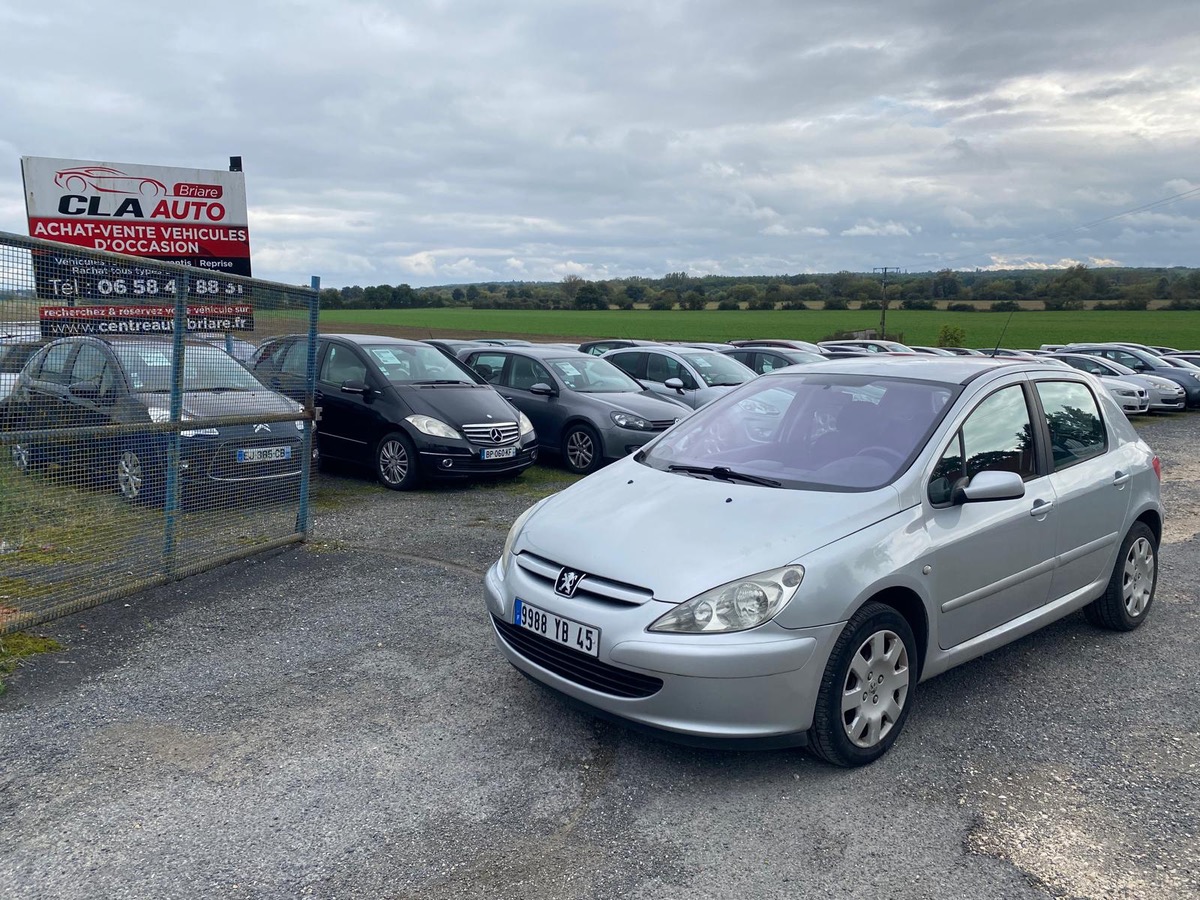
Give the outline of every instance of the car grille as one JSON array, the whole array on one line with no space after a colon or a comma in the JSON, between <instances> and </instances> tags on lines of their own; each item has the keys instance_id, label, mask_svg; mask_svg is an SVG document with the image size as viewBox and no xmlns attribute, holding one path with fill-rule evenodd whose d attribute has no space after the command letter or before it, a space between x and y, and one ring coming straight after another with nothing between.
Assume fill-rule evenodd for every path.
<instances>
[{"instance_id":1,"label":"car grille","mask_svg":"<svg viewBox=\"0 0 1200 900\"><path fill-rule=\"evenodd\" d=\"M519 436L519 425L514 422L463 425L461 430L470 442L481 445L492 446L507 444L517 440Z\"/></svg>"},{"instance_id":2,"label":"car grille","mask_svg":"<svg viewBox=\"0 0 1200 900\"><path fill-rule=\"evenodd\" d=\"M591 599L626 605L640 605L653 599L653 592L646 588L611 580L589 573L582 573L573 597ZM554 591L560 574L564 567L560 564L527 552L518 555L517 560L519 566L535 580L547 587L550 592Z\"/></svg>"},{"instance_id":3,"label":"car grille","mask_svg":"<svg viewBox=\"0 0 1200 900\"><path fill-rule=\"evenodd\" d=\"M664 686L661 679L612 666L587 655L563 646L498 618L492 615L494 626L502 638L512 649L539 666L571 682L607 695L625 698L646 698L656 693Z\"/></svg>"},{"instance_id":4,"label":"car grille","mask_svg":"<svg viewBox=\"0 0 1200 900\"><path fill-rule=\"evenodd\" d=\"M211 457L208 468L208 478L219 481L249 481L296 476L301 472L302 442L299 437L291 436L286 437L261 435L253 437L232 438L221 443ZM288 446L292 448L291 459L241 463L237 459L238 449ZM290 429L292 423L283 423Z\"/></svg>"},{"instance_id":5,"label":"car grille","mask_svg":"<svg viewBox=\"0 0 1200 900\"><path fill-rule=\"evenodd\" d=\"M650 420L650 423L654 430L664 430L674 425L677 419L669 419L667 420Z\"/></svg>"}]
</instances>

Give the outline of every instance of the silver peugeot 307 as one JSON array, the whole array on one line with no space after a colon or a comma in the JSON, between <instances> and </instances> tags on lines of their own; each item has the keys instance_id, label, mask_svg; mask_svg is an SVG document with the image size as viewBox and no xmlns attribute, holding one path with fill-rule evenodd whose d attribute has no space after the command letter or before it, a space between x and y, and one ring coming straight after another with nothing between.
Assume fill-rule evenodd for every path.
<instances>
[{"instance_id":1,"label":"silver peugeot 307","mask_svg":"<svg viewBox=\"0 0 1200 900\"><path fill-rule=\"evenodd\" d=\"M592 709L685 743L808 747L832 764L861 765L880 757L897 738L914 703L918 683L1080 609L1096 626L1129 631L1144 622L1154 596L1162 521L1159 462L1100 384L1085 373L1019 360L885 357L842 360L769 372L702 409L635 453L530 508L514 522L500 558L485 575L486 602L501 651L523 674Z\"/></svg>"}]
</instances>

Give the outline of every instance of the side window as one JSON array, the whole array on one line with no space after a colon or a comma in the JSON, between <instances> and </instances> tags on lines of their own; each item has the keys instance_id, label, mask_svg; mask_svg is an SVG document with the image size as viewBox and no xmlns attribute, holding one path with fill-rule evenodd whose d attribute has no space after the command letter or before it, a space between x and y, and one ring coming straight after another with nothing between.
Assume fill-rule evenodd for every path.
<instances>
[{"instance_id":1,"label":"side window","mask_svg":"<svg viewBox=\"0 0 1200 900\"><path fill-rule=\"evenodd\" d=\"M627 374L634 378L647 377L638 375L639 363L640 358L646 354L633 352L631 353L619 353L607 358L616 366Z\"/></svg>"},{"instance_id":2,"label":"side window","mask_svg":"<svg viewBox=\"0 0 1200 900\"><path fill-rule=\"evenodd\" d=\"M350 380L366 381L367 371L366 365L351 348L331 343L325 356L320 374L320 381L330 384L339 385Z\"/></svg>"},{"instance_id":3,"label":"side window","mask_svg":"<svg viewBox=\"0 0 1200 900\"><path fill-rule=\"evenodd\" d=\"M44 380L66 385L68 379L67 372L67 364L71 353L75 345L69 342L64 342L53 346L49 348L43 360L39 377Z\"/></svg>"},{"instance_id":4,"label":"side window","mask_svg":"<svg viewBox=\"0 0 1200 900\"><path fill-rule=\"evenodd\" d=\"M969 479L984 470L1017 472L1025 481L1037 476L1035 450L1031 421L1023 390L1019 384L1002 389L991 395L976 407L955 436L935 467L928 489L929 500L935 505L943 505L950 502L955 485L962 479Z\"/></svg>"},{"instance_id":5,"label":"side window","mask_svg":"<svg viewBox=\"0 0 1200 900\"><path fill-rule=\"evenodd\" d=\"M83 345L75 358L69 383L74 384L83 382L95 385L99 390L101 397L111 396L113 389L113 374L103 350L93 345Z\"/></svg>"},{"instance_id":6,"label":"side window","mask_svg":"<svg viewBox=\"0 0 1200 900\"><path fill-rule=\"evenodd\" d=\"M647 355L646 376L647 380L662 384L671 378L679 378L684 384L684 388L695 389L695 381L680 362L670 357L656 353Z\"/></svg>"},{"instance_id":7,"label":"side window","mask_svg":"<svg viewBox=\"0 0 1200 900\"><path fill-rule=\"evenodd\" d=\"M520 356L514 356L508 370L508 377L506 381L509 387L513 387L523 391L527 391L536 384L543 384L554 385L554 380L539 361Z\"/></svg>"},{"instance_id":8,"label":"side window","mask_svg":"<svg viewBox=\"0 0 1200 900\"><path fill-rule=\"evenodd\" d=\"M1109 358L1136 371L1143 371L1147 368L1137 357L1124 351L1117 350L1109 351L1105 354Z\"/></svg>"},{"instance_id":9,"label":"side window","mask_svg":"<svg viewBox=\"0 0 1200 900\"><path fill-rule=\"evenodd\" d=\"M306 377L307 351L307 340L298 340L290 343L282 357L280 368L282 373L301 378ZM341 352L345 352L344 347Z\"/></svg>"},{"instance_id":10,"label":"side window","mask_svg":"<svg viewBox=\"0 0 1200 900\"><path fill-rule=\"evenodd\" d=\"M483 352L471 355L469 365L490 384L499 384L507 358L507 354Z\"/></svg>"},{"instance_id":11,"label":"side window","mask_svg":"<svg viewBox=\"0 0 1200 900\"><path fill-rule=\"evenodd\" d=\"M761 374L773 371L776 369L785 367L789 365L789 361L783 357L772 354L760 353L761 362L757 370Z\"/></svg>"},{"instance_id":12,"label":"side window","mask_svg":"<svg viewBox=\"0 0 1200 900\"><path fill-rule=\"evenodd\" d=\"M1051 438L1051 447L1055 471L1059 471L1090 458L1104 454L1107 449L1107 434L1095 397L1085 385L1066 381L1044 381L1036 383L1036 387L1044 409Z\"/></svg>"}]
</instances>

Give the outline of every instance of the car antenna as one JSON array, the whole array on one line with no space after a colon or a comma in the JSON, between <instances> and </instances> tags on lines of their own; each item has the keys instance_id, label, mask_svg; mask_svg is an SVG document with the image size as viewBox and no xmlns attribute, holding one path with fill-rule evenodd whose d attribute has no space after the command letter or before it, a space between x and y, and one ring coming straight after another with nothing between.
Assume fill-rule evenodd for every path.
<instances>
[{"instance_id":1,"label":"car antenna","mask_svg":"<svg viewBox=\"0 0 1200 900\"><path fill-rule=\"evenodd\" d=\"M990 356L993 358L997 358L997 353L1012 317L1015 314L1016 310L1015 308L1010 311L1009 317L1007 318L999 336L998 337L997 342Z\"/></svg>"}]
</instances>

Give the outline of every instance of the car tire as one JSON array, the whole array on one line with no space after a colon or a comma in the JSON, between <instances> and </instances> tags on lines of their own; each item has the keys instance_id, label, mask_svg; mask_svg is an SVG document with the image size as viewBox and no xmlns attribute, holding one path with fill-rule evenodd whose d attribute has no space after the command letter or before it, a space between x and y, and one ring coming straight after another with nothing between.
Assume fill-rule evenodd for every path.
<instances>
[{"instance_id":1,"label":"car tire","mask_svg":"<svg viewBox=\"0 0 1200 900\"><path fill-rule=\"evenodd\" d=\"M28 444L17 443L10 446L10 459L14 468L19 474L24 476L31 475L38 467L38 461L33 450Z\"/></svg>"},{"instance_id":2,"label":"car tire","mask_svg":"<svg viewBox=\"0 0 1200 900\"><path fill-rule=\"evenodd\" d=\"M375 469L378 480L386 487L393 490L410 490L416 487L420 480L418 469L418 458L412 442L404 433L397 431L386 434L378 443L375 453Z\"/></svg>"},{"instance_id":3,"label":"car tire","mask_svg":"<svg viewBox=\"0 0 1200 900\"><path fill-rule=\"evenodd\" d=\"M1158 543L1152 530L1144 522L1136 522L1124 538L1108 584L1103 594L1084 608L1085 617L1091 624L1108 630L1131 631L1139 627L1145 620L1154 599L1158 570Z\"/></svg>"},{"instance_id":4,"label":"car tire","mask_svg":"<svg viewBox=\"0 0 1200 900\"><path fill-rule=\"evenodd\" d=\"M162 486L161 472L150 463L148 454L145 449L127 444L117 451L115 461L115 476L117 492L128 502L138 504L148 504L157 502L161 496Z\"/></svg>"},{"instance_id":5,"label":"car tire","mask_svg":"<svg viewBox=\"0 0 1200 900\"><path fill-rule=\"evenodd\" d=\"M587 425L580 423L569 427L563 436L562 451L565 467L574 474L585 475L598 469L603 463L603 448L599 437L595 430Z\"/></svg>"},{"instance_id":6,"label":"car tire","mask_svg":"<svg viewBox=\"0 0 1200 900\"><path fill-rule=\"evenodd\" d=\"M918 649L911 629L905 619L893 607L870 601L857 611L844 626L833 647L822 678L809 739L809 748L813 754L831 764L846 767L867 765L882 756L897 739L913 705L913 694L918 676Z\"/></svg>"}]
</instances>

